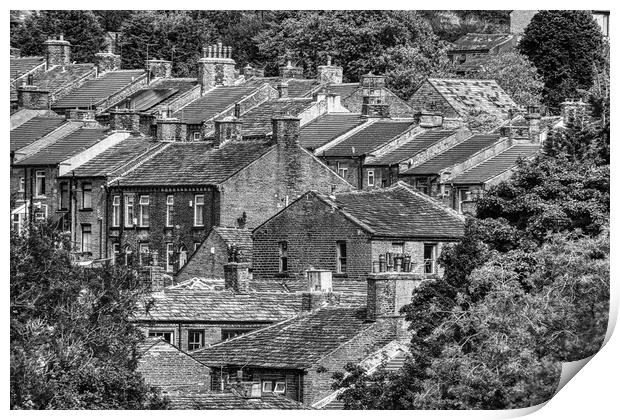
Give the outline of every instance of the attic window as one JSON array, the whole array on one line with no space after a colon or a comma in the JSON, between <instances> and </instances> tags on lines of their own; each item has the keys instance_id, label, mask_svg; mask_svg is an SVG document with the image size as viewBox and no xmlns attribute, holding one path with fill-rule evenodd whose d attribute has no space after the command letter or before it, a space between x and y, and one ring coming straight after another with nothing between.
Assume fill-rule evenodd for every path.
<instances>
[{"instance_id":1,"label":"attic window","mask_svg":"<svg viewBox=\"0 0 620 420\"><path fill-rule=\"evenodd\" d=\"M267 381L262 381L262 392L271 392L280 394L284 394L286 389L286 385L285 382L280 382L265 380Z\"/></svg>"},{"instance_id":2,"label":"attic window","mask_svg":"<svg viewBox=\"0 0 620 420\"><path fill-rule=\"evenodd\" d=\"M174 332L172 331L149 331L148 335L150 336L148 337L163 337L165 341L166 341L171 344L172 344L174 336Z\"/></svg>"}]
</instances>

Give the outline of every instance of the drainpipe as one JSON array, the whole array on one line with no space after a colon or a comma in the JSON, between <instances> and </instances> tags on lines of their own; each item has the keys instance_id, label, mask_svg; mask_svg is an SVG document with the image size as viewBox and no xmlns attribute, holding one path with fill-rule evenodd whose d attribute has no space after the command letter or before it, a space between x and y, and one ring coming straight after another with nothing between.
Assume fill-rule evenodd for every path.
<instances>
[{"instance_id":1,"label":"drainpipe","mask_svg":"<svg viewBox=\"0 0 620 420\"><path fill-rule=\"evenodd\" d=\"M77 194L73 194L74 188L77 190L77 183L74 171L72 171L71 181L70 186L70 195L72 227L72 247L77 243L77 234L76 230L77 222L77 216L76 209L77 205L76 200Z\"/></svg>"},{"instance_id":2,"label":"drainpipe","mask_svg":"<svg viewBox=\"0 0 620 420\"><path fill-rule=\"evenodd\" d=\"M106 229L105 236L104 258L108 259L108 239L109 235L108 228L108 213L109 197L110 195L108 185L104 184L105 199L104 200L104 215L105 225Z\"/></svg>"},{"instance_id":3,"label":"drainpipe","mask_svg":"<svg viewBox=\"0 0 620 420\"><path fill-rule=\"evenodd\" d=\"M358 159L358 173L359 171L358 180L358 189L362 190L363 188L363 164L362 164L364 160L366 155L360 155Z\"/></svg>"}]
</instances>

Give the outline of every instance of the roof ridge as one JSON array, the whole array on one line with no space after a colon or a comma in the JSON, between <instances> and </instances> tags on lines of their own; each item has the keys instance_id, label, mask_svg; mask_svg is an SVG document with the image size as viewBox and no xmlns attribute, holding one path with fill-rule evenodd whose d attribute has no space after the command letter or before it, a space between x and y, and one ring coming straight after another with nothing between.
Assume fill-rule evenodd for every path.
<instances>
[{"instance_id":1,"label":"roof ridge","mask_svg":"<svg viewBox=\"0 0 620 420\"><path fill-rule=\"evenodd\" d=\"M147 162L160 153L168 148L172 143L166 143L153 153L148 156L144 156L156 147L155 145L153 148L149 149L135 159L135 165L127 170L116 177L108 181L107 185L111 185L114 181L118 181L129 173L137 169L138 167ZM139 157L144 157L144 160L137 162Z\"/></svg>"}]
</instances>

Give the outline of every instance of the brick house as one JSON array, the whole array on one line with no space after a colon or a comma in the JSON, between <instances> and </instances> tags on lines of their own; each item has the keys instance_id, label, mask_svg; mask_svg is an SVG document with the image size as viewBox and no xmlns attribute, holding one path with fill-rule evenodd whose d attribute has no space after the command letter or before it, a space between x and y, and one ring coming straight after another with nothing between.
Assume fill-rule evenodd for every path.
<instances>
[{"instance_id":1,"label":"brick house","mask_svg":"<svg viewBox=\"0 0 620 420\"><path fill-rule=\"evenodd\" d=\"M263 390L279 392L291 399L312 405L332 395L332 374L343 369L347 362L358 363L394 342L406 342L409 338L404 321L398 314L399 308L410 301L412 292L423 278L419 274L401 273L373 273L367 276L368 303L364 306L338 304L339 295L332 292L328 284L321 283L320 290L305 292L303 311L298 316L215 345L194 351L190 353L196 359L213 368L213 388L239 379L260 383Z\"/></svg>"},{"instance_id":2,"label":"brick house","mask_svg":"<svg viewBox=\"0 0 620 420\"><path fill-rule=\"evenodd\" d=\"M291 117L278 117L273 119L272 140L255 141L240 139L241 123L235 119L217 122L216 146L210 142L171 143L132 170L108 182L112 197L107 210L108 218L118 215L113 224L110 220L110 245L114 253L137 253L141 250L156 251L169 272L177 272L207 236L213 226L234 227L242 220L247 228L253 228L308 190L315 189L328 193L353 188L349 184L299 145L299 119Z\"/></svg>"},{"instance_id":3,"label":"brick house","mask_svg":"<svg viewBox=\"0 0 620 420\"><path fill-rule=\"evenodd\" d=\"M240 263L251 263L252 259L252 251L253 247L251 234L251 230L243 228L232 228L228 227L214 226L204 241L199 247L191 256L186 264L179 271L175 277L175 282L181 282L189 280L196 277L201 278L224 278L224 265L233 260ZM234 252L235 255L230 255Z\"/></svg>"},{"instance_id":4,"label":"brick house","mask_svg":"<svg viewBox=\"0 0 620 420\"><path fill-rule=\"evenodd\" d=\"M312 192L307 193L254 230L253 272L254 282L273 279L302 278L306 270L317 269L332 271L334 278L347 281L363 281L368 272L379 270L380 261L386 257L381 265L383 269L394 270L398 263L385 253L410 256L409 270L417 273L436 274L442 272L434 263L445 243L459 240L463 233L464 219L452 210L404 183L400 182L389 188L359 191L329 195Z\"/></svg>"},{"instance_id":5,"label":"brick house","mask_svg":"<svg viewBox=\"0 0 620 420\"><path fill-rule=\"evenodd\" d=\"M444 118L444 125L448 126L448 120L457 120L467 117L472 110L492 115L502 119L509 119L510 111L517 108L516 104L504 90L493 80L461 79L447 79L427 78L416 90L408 102L416 113L427 111L440 113ZM459 125L458 120L453 123Z\"/></svg>"}]
</instances>

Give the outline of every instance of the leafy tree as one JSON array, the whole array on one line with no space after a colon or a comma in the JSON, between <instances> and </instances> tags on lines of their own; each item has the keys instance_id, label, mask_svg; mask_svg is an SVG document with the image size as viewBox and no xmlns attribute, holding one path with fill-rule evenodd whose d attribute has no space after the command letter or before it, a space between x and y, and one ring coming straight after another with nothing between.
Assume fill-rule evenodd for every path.
<instances>
[{"instance_id":1,"label":"leafy tree","mask_svg":"<svg viewBox=\"0 0 620 420\"><path fill-rule=\"evenodd\" d=\"M152 59L156 58L173 61L173 74L177 77L195 77L197 73L197 61L202 57L202 48L216 39L210 22L205 19L194 19L189 11L141 11L135 13L125 21L121 28L121 48L122 64L124 68L144 68L147 58Z\"/></svg>"},{"instance_id":2,"label":"leafy tree","mask_svg":"<svg viewBox=\"0 0 620 420\"><path fill-rule=\"evenodd\" d=\"M118 32L125 20L126 20L135 12L131 10L94 10L93 13L98 17L101 27L106 31Z\"/></svg>"},{"instance_id":3,"label":"leafy tree","mask_svg":"<svg viewBox=\"0 0 620 420\"><path fill-rule=\"evenodd\" d=\"M146 386L140 374L136 370L136 347L143 338L141 332L128 321L138 299L144 294L147 285L130 270L117 267L86 269L72 265L70 258L70 244L68 236L52 230L50 226L34 227L24 236L11 232L10 263L11 276L10 291L11 310L10 331L10 399L12 409L127 409L164 408L166 404L154 389Z\"/></svg>"},{"instance_id":4,"label":"leafy tree","mask_svg":"<svg viewBox=\"0 0 620 420\"><path fill-rule=\"evenodd\" d=\"M523 55L517 52L507 52L490 56L482 62L480 67L467 76L469 77L483 79L494 79L518 105L525 107L531 105L539 105L541 101L541 96L544 84L534 65Z\"/></svg>"},{"instance_id":5,"label":"leafy tree","mask_svg":"<svg viewBox=\"0 0 620 420\"><path fill-rule=\"evenodd\" d=\"M426 77L443 74L447 70L448 62L445 52L446 45L437 39L428 23L415 12L411 11L308 11L295 13L272 25L255 38L268 74L277 74L277 68L289 59L306 70L307 76L314 75L318 66L325 64L327 56L331 56L334 62L342 66L345 81L353 82L358 81L360 76L369 72L386 74L388 87L392 88L401 97L408 98L417 86Z\"/></svg>"},{"instance_id":6,"label":"leafy tree","mask_svg":"<svg viewBox=\"0 0 620 420\"><path fill-rule=\"evenodd\" d=\"M72 44L71 55L72 61L81 62L93 62L95 54L101 51L104 40L104 31L100 25L96 15L91 11L69 10L44 10L29 15L11 34L11 45L20 48L23 56L45 55L45 48L44 43L47 39L61 35Z\"/></svg>"},{"instance_id":7,"label":"leafy tree","mask_svg":"<svg viewBox=\"0 0 620 420\"><path fill-rule=\"evenodd\" d=\"M503 10L459 10L451 11L423 10L418 12L431 24L434 33L441 39L452 43L462 36L471 33L497 33L508 32L510 21L510 12Z\"/></svg>"},{"instance_id":8,"label":"leafy tree","mask_svg":"<svg viewBox=\"0 0 620 420\"><path fill-rule=\"evenodd\" d=\"M567 98L573 98L579 95L579 89L587 90L593 85L595 66L602 64L604 56L603 37L599 27L592 17L590 11L570 11L554 10L538 12L526 28L518 47L521 53L528 57L538 70L544 81L543 100L546 105L555 109Z\"/></svg>"}]
</instances>

